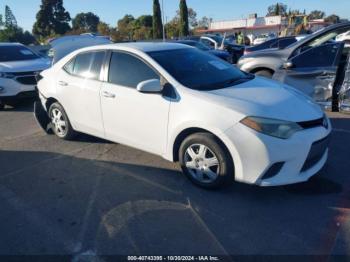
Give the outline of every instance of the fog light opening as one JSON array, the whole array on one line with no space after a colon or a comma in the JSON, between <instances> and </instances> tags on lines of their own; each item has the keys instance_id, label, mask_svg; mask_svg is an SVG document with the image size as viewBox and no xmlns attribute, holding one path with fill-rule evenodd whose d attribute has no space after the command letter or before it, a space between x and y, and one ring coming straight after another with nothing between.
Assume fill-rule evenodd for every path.
<instances>
[{"instance_id":1,"label":"fog light opening","mask_svg":"<svg viewBox=\"0 0 350 262\"><path fill-rule=\"evenodd\" d=\"M279 162L274 164L267 170L267 171L262 178L262 180L270 179L270 178L274 177L279 174L279 173L283 167L285 163L286 162Z\"/></svg>"}]
</instances>

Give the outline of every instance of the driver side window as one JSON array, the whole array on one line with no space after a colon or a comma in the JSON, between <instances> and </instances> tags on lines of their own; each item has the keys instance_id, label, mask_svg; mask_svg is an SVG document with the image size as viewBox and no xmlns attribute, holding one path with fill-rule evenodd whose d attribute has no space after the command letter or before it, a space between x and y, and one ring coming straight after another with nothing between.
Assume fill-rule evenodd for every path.
<instances>
[{"instance_id":1,"label":"driver side window","mask_svg":"<svg viewBox=\"0 0 350 262\"><path fill-rule=\"evenodd\" d=\"M113 84L134 88L136 88L140 82L152 79L160 79L160 76L148 65L140 59L130 54L122 52L113 52L110 63L108 81Z\"/></svg>"},{"instance_id":2,"label":"driver side window","mask_svg":"<svg viewBox=\"0 0 350 262\"><path fill-rule=\"evenodd\" d=\"M291 61L296 68L315 67L328 67L333 66L336 58L340 49L340 44L326 44L328 45L317 46L319 47L312 48L295 57L291 59Z\"/></svg>"}]
</instances>

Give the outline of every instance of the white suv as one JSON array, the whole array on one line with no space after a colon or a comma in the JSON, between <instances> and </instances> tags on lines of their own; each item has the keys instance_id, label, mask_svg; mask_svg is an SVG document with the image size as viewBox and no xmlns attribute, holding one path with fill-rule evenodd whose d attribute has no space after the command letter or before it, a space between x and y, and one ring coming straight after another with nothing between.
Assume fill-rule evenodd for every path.
<instances>
[{"instance_id":1,"label":"white suv","mask_svg":"<svg viewBox=\"0 0 350 262\"><path fill-rule=\"evenodd\" d=\"M17 102L23 98L34 97L36 94L35 88L37 83L35 78L38 73L50 67L50 61L39 56L29 49L21 44L13 43L0 43L0 110L4 107L5 104L12 104Z\"/></svg>"}]
</instances>

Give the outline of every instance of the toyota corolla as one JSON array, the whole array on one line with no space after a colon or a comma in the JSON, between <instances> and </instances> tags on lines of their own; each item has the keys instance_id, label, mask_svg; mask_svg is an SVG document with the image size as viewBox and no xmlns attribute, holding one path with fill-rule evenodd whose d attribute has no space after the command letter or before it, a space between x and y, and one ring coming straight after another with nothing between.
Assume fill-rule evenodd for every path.
<instances>
[{"instance_id":1,"label":"toyota corolla","mask_svg":"<svg viewBox=\"0 0 350 262\"><path fill-rule=\"evenodd\" d=\"M179 162L184 173L193 183L206 188L214 188L236 181L264 186L273 186L304 182L317 173L326 163L328 155L328 142L331 128L329 119L313 101L301 93L285 85L240 71L225 61L186 45L171 43L128 43L96 46L78 50L68 55L59 61L51 68L41 73L38 86L41 103L36 104L35 112L41 126L47 130L51 130L61 139L73 139L77 132L81 132L140 149L161 156L170 161Z\"/></svg>"}]
</instances>

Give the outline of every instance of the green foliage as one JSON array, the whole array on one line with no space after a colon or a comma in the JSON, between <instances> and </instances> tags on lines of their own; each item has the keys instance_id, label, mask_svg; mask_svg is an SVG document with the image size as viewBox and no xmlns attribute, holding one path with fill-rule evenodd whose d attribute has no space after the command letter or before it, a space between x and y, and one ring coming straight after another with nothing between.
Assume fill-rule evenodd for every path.
<instances>
[{"instance_id":1,"label":"green foliage","mask_svg":"<svg viewBox=\"0 0 350 262\"><path fill-rule=\"evenodd\" d=\"M318 10L312 10L314 11L310 12L309 17L310 20L321 19L323 19L325 16L325 12Z\"/></svg>"},{"instance_id":2,"label":"green foliage","mask_svg":"<svg viewBox=\"0 0 350 262\"><path fill-rule=\"evenodd\" d=\"M333 24L340 23L340 17L334 14L332 15L331 15L325 18L325 22L331 23Z\"/></svg>"},{"instance_id":3,"label":"green foliage","mask_svg":"<svg viewBox=\"0 0 350 262\"><path fill-rule=\"evenodd\" d=\"M188 9L187 5L186 0L180 0L180 8L179 6L180 11L180 15L179 26L180 36L188 36L189 34L189 22Z\"/></svg>"},{"instance_id":4,"label":"green foliage","mask_svg":"<svg viewBox=\"0 0 350 262\"><path fill-rule=\"evenodd\" d=\"M5 30L0 30L0 42L18 42L27 45L36 43L36 41L34 37L31 33L27 31L23 32L23 29L19 27L10 27L8 28L3 29Z\"/></svg>"},{"instance_id":5,"label":"green foliage","mask_svg":"<svg viewBox=\"0 0 350 262\"><path fill-rule=\"evenodd\" d=\"M166 32L167 38L174 39L178 38L180 35L180 28L179 17L174 17L172 20L165 25Z\"/></svg>"},{"instance_id":6,"label":"green foliage","mask_svg":"<svg viewBox=\"0 0 350 262\"><path fill-rule=\"evenodd\" d=\"M41 3L40 9L36 16L36 21L33 27L33 34L42 39L43 39L57 35L62 35L69 31L70 27L69 23L71 19L69 14L63 6L63 0L42 0L42 5Z\"/></svg>"},{"instance_id":7,"label":"green foliage","mask_svg":"<svg viewBox=\"0 0 350 262\"><path fill-rule=\"evenodd\" d=\"M153 38L156 39L161 39L163 36L163 32L162 17L161 10L159 2L159 0L154 0L153 3L153 17L152 21L153 33Z\"/></svg>"},{"instance_id":8,"label":"green foliage","mask_svg":"<svg viewBox=\"0 0 350 262\"><path fill-rule=\"evenodd\" d=\"M97 32L97 28L100 21L100 19L98 16L91 12L87 12L89 13L81 13L77 14L75 18L72 20L73 30L79 30L83 32Z\"/></svg>"},{"instance_id":9,"label":"green foliage","mask_svg":"<svg viewBox=\"0 0 350 262\"><path fill-rule=\"evenodd\" d=\"M268 11L267 16L275 16L279 15L283 16L287 15L287 5L282 3L277 3L268 7Z\"/></svg>"},{"instance_id":10,"label":"green foliage","mask_svg":"<svg viewBox=\"0 0 350 262\"><path fill-rule=\"evenodd\" d=\"M13 28L11 27L16 28L17 26L17 21L14 15L13 15L12 11L9 6L6 5L5 8L5 20L4 24L6 28Z\"/></svg>"}]
</instances>

